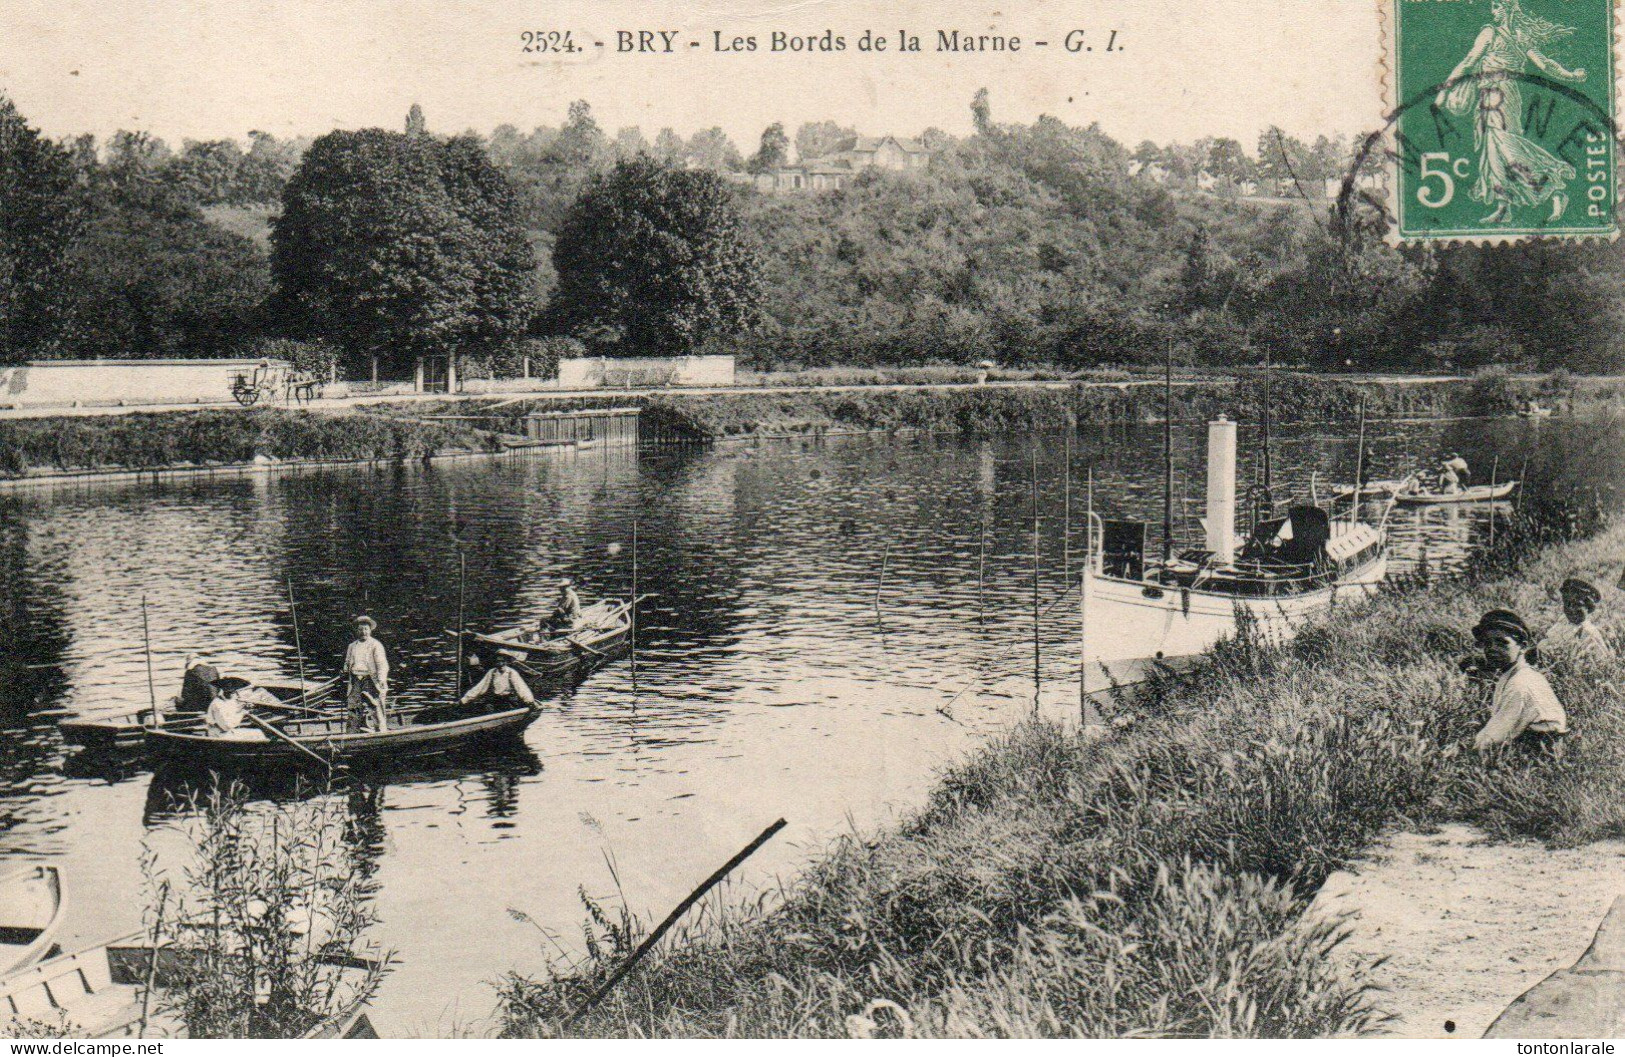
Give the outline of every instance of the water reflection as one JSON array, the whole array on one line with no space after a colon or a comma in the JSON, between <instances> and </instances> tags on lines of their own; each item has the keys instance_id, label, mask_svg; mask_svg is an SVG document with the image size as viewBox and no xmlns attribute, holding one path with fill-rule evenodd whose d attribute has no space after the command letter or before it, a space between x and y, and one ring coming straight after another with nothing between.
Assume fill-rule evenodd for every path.
<instances>
[{"instance_id":1,"label":"water reflection","mask_svg":"<svg viewBox=\"0 0 1625 1057\"><path fill-rule=\"evenodd\" d=\"M473 628L535 621L562 573L576 578L588 600L633 595L634 523L637 590L655 596L640 609L636 669L624 658L547 689L547 710L518 743L353 779L333 790L257 778L249 793L264 805L307 797L341 806L353 852L375 882L382 940L404 959L380 1000L380 1018L394 1029L436 1033L490 1011L489 979L510 968L535 970L544 956L533 930L508 916L510 907L565 935L580 918L577 888L613 897L603 858L612 855L634 908L662 910L779 814L793 827L752 861L745 885L792 865L849 825L878 825L920 801L940 765L1032 709L1075 710L1079 617L1073 585L1089 501L1102 515L1161 522L1160 429L1080 430L1069 468L1058 436L981 442L939 437L817 439L638 453L614 448L554 458L16 494L0 498L0 626L12 648L0 662L0 852L61 856L76 903L66 942L103 938L137 923L138 852L148 828L185 816L200 776L125 760L65 754L50 712L148 700L144 596L157 694L174 693L185 653L202 648L222 667L285 678L335 674L356 611L376 617L403 701L446 702L454 692L458 595ZM1525 476L1533 492L1613 487L1624 468L1616 431L1558 422L1386 425L1370 432L1369 476L1397 476L1448 448L1462 452L1478 476ZM1506 504L1394 511L1395 566L1460 567L1513 508ZM1278 497L1306 497L1354 476L1353 430L1279 429L1273 458ZM1199 535L1205 432L1194 426L1176 431L1176 531ZM1256 433L1242 429L1241 481L1257 479ZM1041 602L1039 657L1032 656L1034 586ZM298 645L286 600L290 583L299 606Z\"/></svg>"}]
</instances>

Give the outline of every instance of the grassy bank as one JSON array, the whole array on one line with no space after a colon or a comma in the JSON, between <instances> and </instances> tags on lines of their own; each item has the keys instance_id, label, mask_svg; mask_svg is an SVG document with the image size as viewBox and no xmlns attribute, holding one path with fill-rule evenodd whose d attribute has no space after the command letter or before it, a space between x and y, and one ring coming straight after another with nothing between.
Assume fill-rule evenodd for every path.
<instances>
[{"instance_id":1,"label":"grassy bank","mask_svg":"<svg viewBox=\"0 0 1625 1057\"><path fill-rule=\"evenodd\" d=\"M985 436L1062 429L1075 422L1114 424L1160 420L1165 410L1161 385L1126 379L1107 383L1030 386L975 386L928 389L765 390L745 393L686 392L672 395L583 397L565 400L497 399L373 405L373 414L493 414L495 427L519 433L521 419L530 412L636 405L643 408L648 422L673 434L707 440L763 436L912 430ZM1279 373L1266 377L1255 372L1231 377L1184 380L1173 389L1173 414L1181 420L1205 420L1221 412L1248 422L1261 418L1267 394L1271 411L1278 422L1330 422L1357 418L1362 404L1372 419L1510 414L1528 397L1580 412L1622 396L1612 382L1539 379L1517 380L1498 372L1468 381L1427 381L1393 384L1337 380ZM844 375L823 383L827 386L853 384Z\"/></svg>"},{"instance_id":2,"label":"grassy bank","mask_svg":"<svg viewBox=\"0 0 1625 1057\"><path fill-rule=\"evenodd\" d=\"M375 415L349 414L343 415L267 409L248 411L200 411L0 421L0 477L19 477L51 471L135 470L248 463L260 458L278 461L412 458L440 452L494 450L491 434L465 423L432 423Z\"/></svg>"},{"instance_id":3,"label":"grassy bank","mask_svg":"<svg viewBox=\"0 0 1625 1057\"><path fill-rule=\"evenodd\" d=\"M1161 688L1105 740L1036 722L1013 732L945 773L926 806L895 831L839 841L765 906L711 917L665 945L570 1032L622 1036L832 1036L910 1033L927 1036L1292 1036L1361 1034L1381 1023L1383 1001L1328 955L1342 937L1339 927L1304 915L1315 890L1391 825L1464 819L1494 835L1573 844L1624 834L1625 708L1612 687L1625 680L1622 666L1553 674L1575 729L1562 763L1482 758L1457 747L1484 719L1456 667L1472 623L1485 607L1511 605L1540 627L1559 617L1553 587L1573 572L1613 585L1625 554L1625 523L1588 537L1596 515L1575 509L1521 522L1480 565L1477 577L1441 589L1413 583L1379 598L1365 613L1345 611L1281 649L1244 641L1223 647L1198 678ZM507 1029L513 1035L550 1035L640 936L638 922L597 912L588 955L542 979L510 978L503 990ZM1620 592L1608 591L1606 627L1619 645Z\"/></svg>"}]
</instances>

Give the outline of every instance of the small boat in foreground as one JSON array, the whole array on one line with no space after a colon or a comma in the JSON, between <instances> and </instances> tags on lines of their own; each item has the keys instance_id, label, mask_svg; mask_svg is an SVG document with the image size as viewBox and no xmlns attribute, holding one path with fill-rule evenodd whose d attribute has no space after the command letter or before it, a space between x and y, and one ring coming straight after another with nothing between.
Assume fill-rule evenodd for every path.
<instances>
[{"instance_id":1,"label":"small boat in foreground","mask_svg":"<svg viewBox=\"0 0 1625 1057\"><path fill-rule=\"evenodd\" d=\"M156 727L151 706L144 705L136 708L93 713L62 720L57 726L65 741L94 750L137 750L143 747L145 731ZM340 681L336 678L305 688L292 684L257 684L259 688L268 691L291 711L298 708L318 708L335 697ZM171 715L164 724L172 729L196 731L201 725L201 718L195 715Z\"/></svg>"},{"instance_id":2,"label":"small boat in foreground","mask_svg":"<svg viewBox=\"0 0 1625 1057\"><path fill-rule=\"evenodd\" d=\"M330 763L364 763L368 760L393 761L409 757L438 754L473 741L516 735L532 723L541 710L534 706L468 715L453 709L424 709L391 711L389 730L349 732L347 716L292 718L276 727L286 738L278 738L256 729L240 730L227 738L166 728L148 729L144 734L148 751L198 766L250 769L278 769L309 764L312 754Z\"/></svg>"},{"instance_id":3,"label":"small boat in foreground","mask_svg":"<svg viewBox=\"0 0 1625 1057\"><path fill-rule=\"evenodd\" d=\"M185 1038L185 1025L161 1003L146 1001L144 995L149 979L157 990L172 985L184 967L186 952L169 946L156 950L141 942L149 937L139 933L60 956L0 977L0 1025L9 1020L23 1027L87 1038ZM303 1038L378 1038L364 1010L365 1001L353 1001L337 1015L310 1028ZM376 964L361 958L335 958L328 960L341 978L352 977L358 982L377 969Z\"/></svg>"},{"instance_id":4,"label":"small boat in foreground","mask_svg":"<svg viewBox=\"0 0 1625 1057\"><path fill-rule=\"evenodd\" d=\"M1455 493L1427 492L1419 491L1399 493L1395 498L1398 503L1404 505L1437 505L1482 502L1496 500L1506 497L1518 486L1519 482L1515 480L1493 485L1481 485L1466 487Z\"/></svg>"},{"instance_id":5,"label":"small boat in foreground","mask_svg":"<svg viewBox=\"0 0 1625 1057\"><path fill-rule=\"evenodd\" d=\"M470 632L466 635L470 643L522 653L525 666L539 672L558 672L607 655L626 641L632 628L631 609L647 595L629 602L606 599L582 609L580 626L570 632L539 641L530 641L531 631L520 627L488 634Z\"/></svg>"},{"instance_id":6,"label":"small boat in foreground","mask_svg":"<svg viewBox=\"0 0 1625 1057\"><path fill-rule=\"evenodd\" d=\"M48 953L65 915L66 902L59 872L54 866L31 865L0 876L0 975L35 963Z\"/></svg>"}]
</instances>

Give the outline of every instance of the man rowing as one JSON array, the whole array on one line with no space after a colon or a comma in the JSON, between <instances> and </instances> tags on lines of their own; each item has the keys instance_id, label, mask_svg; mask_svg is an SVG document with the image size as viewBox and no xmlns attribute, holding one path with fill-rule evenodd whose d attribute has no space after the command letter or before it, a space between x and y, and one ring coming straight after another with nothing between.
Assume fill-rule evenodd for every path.
<instances>
[{"instance_id":1,"label":"man rowing","mask_svg":"<svg viewBox=\"0 0 1625 1057\"><path fill-rule=\"evenodd\" d=\"M254 705L275 705L281 703L269 691L252 686L249 680L233 676L217 679L213 685L216 695L204 714L205 733L212 737L229 738L233 737L256 736L257 732L244 726L247 714Z\"/></svg>"},{"instance_id":2,"label":"man rowing","mask_svg":"<svg viewBox=\"0 0 1625 1057\"><path fill-rule=\"evenodd\" d=\"M1437 490L1443 494L1460 494L1469 474L1468 464L1457 452L1451 452L1441 462L1437 471Z\"/></svg>"},{"instance_id":3,"label":"man rowing","mask_svg":"<svg viewBox=\"0 0 1625 1057\"><path fill-rule=\"evenodd\" d=\"M494 667L461 697L461 703L466 705L487 698L498 708L516 707L520 704L535 705L535 696L522 675L513 667L512 662L520 658L516 653L500 649L496 654Z\"/></svg>"},{"instance_id":4,"label":"man rowing","mask_svg":"<svg viewBox=\"0 0 1625 1057\"><path fill-rule=\"evenodd\" d=\"M536 631L529 636L529 641L539 643L554 637L577 630L583 622L581 600L570 579L566 578L560 581L554 608L550 614L540 622Z\"/></svg>"},{"instance_id":5,"label":"man rowing","mask_svg":"<svg viewBox=\"0 0 1625 1057\"><path fill-rule=\"evenodd\" d=\"M370 728L380 731L387 730L387 703L389 664L383 644L371 635L378 625L370 616L362 615L354 619L354 638L347 646L343 668L347 681L348 730L354 734Z\"/></svg>"}]
</instances>

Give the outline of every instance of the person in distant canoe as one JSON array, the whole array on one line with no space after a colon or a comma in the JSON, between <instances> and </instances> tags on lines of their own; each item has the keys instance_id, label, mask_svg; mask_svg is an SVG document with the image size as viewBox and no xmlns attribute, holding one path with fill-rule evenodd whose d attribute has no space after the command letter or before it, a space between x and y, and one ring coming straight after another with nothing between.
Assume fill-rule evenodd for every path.
<instances>
[{"instance_id":1,"label":"person in distant canoe","mask_svg":"<svg viewBox=\"0 0 1625 1057\"><path fill-rule=\"evenodd\" d=\"M1601 604L1601 591L1584 578L1570 577L1559 588L1565 619L1553 625L1539 642L1537 649L1540 659L1547 662L1561 658L1588 662L1611 661L1615 656L1613 649L1591 618Z\"/></svg>"},{"instance_id":2,"label":"person in distant canoe","mask_svg":"<svg viewBox=\"0 0 1625 1057\"><path fill-rule=\"evenodd\" d=\"M540 629L544 636L575 630L582 623L582 607L580 598L573 585L573 581L567 578L561 579L554 609Z\"/></svg>"},{"instance_id":3,"label":"person in distant canoe","mask_svg":"<svg viewBox=\"0 0 1625 1057\"><path fill-rule=\"evenodd\" d=\"M216 696L216 684L221 677L219 670L205 659L195 654L190 654L185 661L181 691L176 701L176 710L181 713L200 714L207 711Z\"/></svg>"},{"instance_id":4,"label":"person in distant canoe","mask_svg":"<svg viewBox=\"0 0 1625 1057\"><path fill-rule=\"evenodd\" d=\"M1458 454L1452 451L1441 463L1438 469L1438 491L1443 494L1460 494L1469 474L1468 463Z\"/></svg>"},{"instance_id":5,"label":"person in distant canoe","mask_svg":"<svg viewBox=\"0 0 1625 1057\"><path fill-rule=\"evenodd\" d=\"M1513 745L1554 752L1560 738L1568 730L1566 714L1545 676L1529 664L1526 655L1533 640L1527 625L1514 611L1495 608L1484 614L1473 630L1474 637L1482 646L1486 665L1501 671L1493 687L1490 719L1473 739L1473 748L1482 752Z\"/></svg>"},{"instance_id":6,"label":"person in distant canoe","mask_svg":"<svg viewBox=\"0 0 1625 1057\"><path fill-rule=\"evenodd\" d=\"M371 617L363 615L354 619L355 638L347 646L344 663L344 671L347 678L347 703L350 732L358 732L370 728L380 731L387 730L387 704L389 665L383 644L371 635L378 625Z\"/></svg>"},{"instance_id":7,"label":"person in distant canoe","mask_svg":"<svg viewBox=\"0 0 1625 1057\"><path fill-rule=\"evenodd\" d=\"M519 657L510 651L498 650L495 659L495 666L461 697L461 704L467 704L489 697L493 704L504 707L515 707L519 704L533 705L535 701L534 694L521 674L511 664Z\"/></svg>"}]
</instances>

